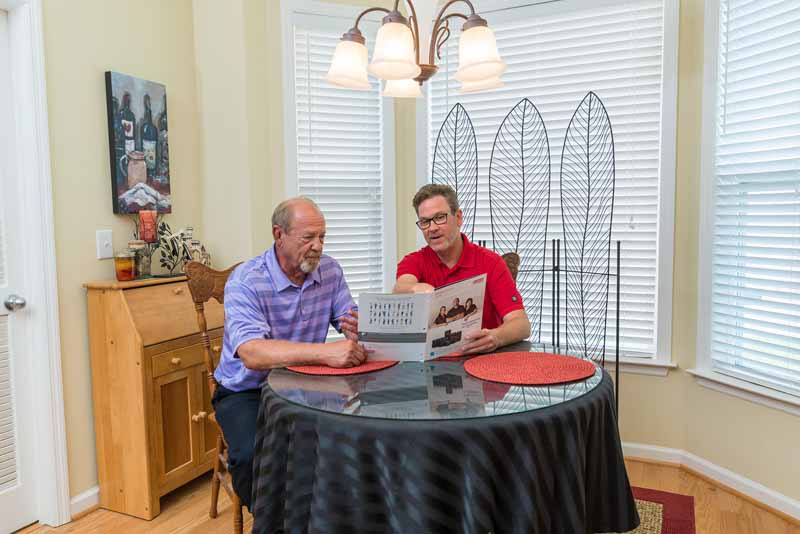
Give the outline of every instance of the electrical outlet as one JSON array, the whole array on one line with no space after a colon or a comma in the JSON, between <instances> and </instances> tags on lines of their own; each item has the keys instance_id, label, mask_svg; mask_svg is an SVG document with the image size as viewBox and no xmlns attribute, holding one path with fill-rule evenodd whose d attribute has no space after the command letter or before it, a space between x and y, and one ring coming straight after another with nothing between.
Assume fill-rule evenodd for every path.
<instances>
[{"instance_id":1,"label":"electrical outlet","mask_svg":"<svg viewBox=\"0 0 800 534\"><path fill-rule=\"evenodd\" d=\"M113 245L112 230L96 230L96 243L97 259L108 259L113 258Z\"/></svg>"}]
</instances>

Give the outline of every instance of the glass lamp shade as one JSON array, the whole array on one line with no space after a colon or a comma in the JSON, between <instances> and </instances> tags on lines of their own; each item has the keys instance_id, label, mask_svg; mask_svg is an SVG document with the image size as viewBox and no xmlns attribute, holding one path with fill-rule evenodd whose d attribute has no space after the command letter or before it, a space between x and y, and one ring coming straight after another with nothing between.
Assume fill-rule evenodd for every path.
<instances>
[{"instance_id":1,"label":"glass lamp shade","mask_svg":"<svg viewBox=\"0 0 800 534\"><path fill-rule=\"evenodd\" d=\"M354 41L341 40L336 47L326 79L330 83L340 87L365 90L371 87L367 77L367 49L365 45Z\"/></svg>"},{"instance_id":2,"label":"glass lamp shade","mask_svg":"<svg viewBox=\"0 0 800 534\"><path fill-rule=\"evenodd\" d=\"M489 90L503 87L503 81L497 76L477 82L462 82L459 92L461 94L465 94Z\"/></svg>"},{"instance_id":3,"label":"glass lamp shade","mask_svg":"<svg viewBox=\"0 0 800 534\"><path fill-rule=\"evenodd\" d=\"M411 79L407 79L403 80L387 80L383 89L382 96L404 98L420 98L422 95L419 83L415 80Z\"/></svg>"},{"instance_id":4,"label":"glass lamp shade","mask_svg":"<svg viewBox=\"0 0 800 534\"><path fill-rule=\"evenodd\" d=\"M464 31L461 35L459 41L459 66L455 76L458 81L465 82L477 82L497 77L505 71L506 65L501 59L497 50L496 40L492 31L487 26L475 26Z\"/></svg>"},{"instance_id":5,"label":"glass lamp shade","mask_svg":"<svg viewBox=\"0 0 800 534\"><path fill-rule=\"evenodd\" d=\"M413 78L419 75L420 69L416 62L414 42L412 32L407 25L397 22L387 22L381 26L377 34L372 60L369 66L369 72L380 79L387 80L400 80Z\"/></svg>"}]
</instances>

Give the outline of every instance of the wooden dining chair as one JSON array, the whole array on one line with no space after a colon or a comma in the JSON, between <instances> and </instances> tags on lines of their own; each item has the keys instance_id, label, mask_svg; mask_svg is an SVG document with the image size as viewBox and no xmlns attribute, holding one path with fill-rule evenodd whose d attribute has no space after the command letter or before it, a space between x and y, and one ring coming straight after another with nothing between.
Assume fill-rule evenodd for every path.
<instances>
[{"instance_id":1,"label":"wooden dining chair","mask_svg":"<svg viewBox=\"0 0 800 534\"><path fill-rule=\"evenodd\" d=\"M229 276L238 264L224 271L217 271L197 261L191 261L185 264L184 270L188 279L187 283L196 309L198 325L202 340L204 355L204 361L207 372L208 386L213 397L217 384L214 375L216 364L210 341L205 314L205 303L212 298L216 299L220 304L224 304L224 288ZM217 508L220 485L224 488L232 502L234 524L233 533L238 534L243 534L243 518L241 501L234 491L228 467L227 456L227 446L221 428L217 422L214 411L208 417L213 423L217 430L216 448L211 491L211 503L209 515L212 519L217 517Z\"/></svg>"},{"instance_id":2,"label":"wooden dining chair","mask_svg":"<svg viewBox=\"0 0 800 534\"><path fill-rule=\"evenodd\" d=\"M514 252L509 252L502 255L502 258L508 267L511 274L513 280L516 282L520 264L521 260L520 256Z\"/></svg>"}]
</instances>

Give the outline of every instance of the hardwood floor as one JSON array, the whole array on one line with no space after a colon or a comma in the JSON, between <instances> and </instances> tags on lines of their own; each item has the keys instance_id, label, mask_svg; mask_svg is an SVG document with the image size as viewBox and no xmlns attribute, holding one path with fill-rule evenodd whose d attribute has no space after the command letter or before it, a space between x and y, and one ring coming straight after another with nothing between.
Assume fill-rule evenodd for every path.
<instances>
[{"instance_id":1,"label":"hardwood floor","mask_svg":"<svg viewBox=\"0 0 800 534\"><path fill-rule=\"evenodd\" d=\"M697 476L676 467L647 463L635 460L626 461L631 483L637 486L695 496L696 534L800 534L800 525L792 523ZM89 534L147 534L230 533L232 528L230 502L223 491L220 495L220 516L213 520L208 517L210 476L204 476L162 498L162 513L151 522L104 510L97 510L69 524L56 529L35 525L22 530L22 534L40 534L54 532L60 534L74 533ZM245 532L249 534L252 524L252 517L245 511Z\"/></svg>"},{"instance_id":2,"label":"hardwood floor","mask_svg":"<svg viewBox=\"0 0 800 534\"><path fill-rule=\"evenodd\" d=\"M694 496L695 506L696 534L800 534L800 525L791 523L775 514L684 470L674 466L662 465L632 460L625 460L631 485Z\"/></svg>"},{"instance_id":3,"label":"hardwood floor","mask_svg":"<svg viewBox=\"0 0 800 534\"><path fill-rule=\"evenodd\" d=\"M19 534L42 534L46 533L69 534L179 534L231 534L233 522L230 500L224 490L219 493L218 518L210 519L208 513L210 502L210 486L211 474L209 473L164 496L161 500L161 514L154 519L149 521L102 509L98 509L70 523L57 528L34 525L21 530ZM251 533L252 517L244 508L244 533Z\"/></svg>"}]
</instances>

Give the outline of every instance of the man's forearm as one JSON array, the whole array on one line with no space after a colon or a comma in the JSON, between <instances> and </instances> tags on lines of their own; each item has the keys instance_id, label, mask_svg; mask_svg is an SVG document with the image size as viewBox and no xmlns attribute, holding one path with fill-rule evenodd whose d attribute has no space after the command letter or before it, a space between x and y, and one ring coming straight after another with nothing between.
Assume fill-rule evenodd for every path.
<instances>
[{"instance_id":1,"label":"man's forearm","mask_svg":"<svg viewBox=\"0 0 800 534\"><path fill-rule=\"evenodd\" d=\"M265 370L293 365L314 364L322 364L324 344L316 343L305 343L280 340L253 340L240 345L238 353L243 364L249 369L256 370Z\"/></svg>"},{"instance_id":2,"label":"man's forearm","mask_svg":"<svg viewBox=\"0 0 800 534\"><path fill-rule=\"evenodd\" d=\"M404 277L400 277L397 281L393 289L393 293L409 293L413 292L413 288L418 281L415 279L408 279Z\"/></svg>"},{"instance_id":3,"label":"man's forearm","mask_svg":"<svg viewBox=\"0 0 800 534\"><path fill-rule=\"evenodd\" d=\"M507 320L501 325L494 330L495 335L498 343L498 348L504 346L526 339L530 336L530 323L525 315Z\"/></svg>"}]
</instances>

